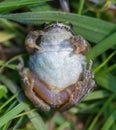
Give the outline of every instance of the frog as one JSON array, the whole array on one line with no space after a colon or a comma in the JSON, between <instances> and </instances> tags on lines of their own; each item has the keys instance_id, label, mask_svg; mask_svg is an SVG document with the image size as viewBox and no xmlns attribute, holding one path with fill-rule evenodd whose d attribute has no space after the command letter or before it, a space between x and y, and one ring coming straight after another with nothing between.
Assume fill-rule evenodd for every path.
<instances>
[{"instance_id":1,"label":"frog","mask_svg":"<svg viewBox=\"0 0 116 130\"><path fill-rule=\"evenodd\" d=\"M52 109L56 109L62 112L68 110L74 106L82 100L84 96L91 91L93 90L93 89L96 85L94 78L94 74L92 71L92 65L93 63L91 59L88 64L87 66L86 55L88 53L90 48L90 44L80 35L75 35L73 31L72 26L59 22L55 22L46 27L42 30L30 31L25 40L25 46L27 51L29 55L29 58L28 67L24 67L24 61L20 56L20 62L17 68L18 68L19 74L21 78L21 83L25 94L30 101L37 107L44 111L48 111Z\"/></svg>"}]
</instances>

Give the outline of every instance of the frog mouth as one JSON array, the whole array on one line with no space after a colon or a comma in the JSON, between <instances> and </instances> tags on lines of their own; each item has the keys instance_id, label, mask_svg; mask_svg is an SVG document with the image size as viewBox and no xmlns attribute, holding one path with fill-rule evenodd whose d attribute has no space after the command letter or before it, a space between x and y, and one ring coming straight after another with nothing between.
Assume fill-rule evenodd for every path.
<instances>
[{"instance_id":1,"label":"frog mouth","mask_svg":"<svg viewBox=\"0 0 116 130\"><path fill-rule=\"evenodd\" d=\"M73 34L72 28L69 26L62 23L56 22L44 28L44 31L48 31L47 30L56 28L65 29L67 31L71 32Z\"/></svg>"}]
</instances>

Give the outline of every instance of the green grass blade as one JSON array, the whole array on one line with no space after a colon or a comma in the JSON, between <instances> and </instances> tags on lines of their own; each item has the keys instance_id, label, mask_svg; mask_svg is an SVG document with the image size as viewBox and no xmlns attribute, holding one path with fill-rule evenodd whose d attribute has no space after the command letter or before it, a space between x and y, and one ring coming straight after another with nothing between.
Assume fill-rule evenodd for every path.
<instances>
[{"instance_id":1,"label":"green grass blade","mask_svg":"<svg viewBox=\"0 0 116 130\"><path fill-rule=\"evenodd\" d=\"M101 71L98 71L100 72L95 74L98 76L110 73L111 71L116 70L116 64L114 64L108 67L108 68Z\"/></svg>"},{"instance_id":2,"label":"green grass blade","mask_svg":"<svg viewBox=\"0 0 116 130\"><path fill-rule=\"evenodd\" d=\"M110 54L106 60L96 68L94 69L94 73L98 72L102 67L106 65L106 64L116 53L116 51L114 51L114 52Z\"/></svg>"},{"instance_id":3,"label":"green grass blade","mask_svg":"<svg viewBox=\"0 0 116 130\"><path fill-rule=\"evenodd\" d=\"M98 107L102 107L101 106L104 102L104 100L100 100L102 101L97 101L93 103L89 104L91 103L86 104L88 103L81 103L77 104L77 106L70 109L70 112L73 113L88 113L92 114L92 112L97 112L99 110Z\"/></svg>"},{"instance_id":4,"label":"green grass blade","mask_svg":"<svg viewBox=\"0 0 116 130\"><path fill-rule=\"evenodd\" d=\"M49 0L17 0L13 1L15 0L9 0L11 1L6 1L0 2L0 11L4 11L10 9L18 8L26 6L35 4L45 2Z\"/></svg>"},{"instance_id":5,"label":"green grass blade","mask_svg":"<svg viewBox=\"0 0 116 130\"><path fill-rule=\"evenodd\" d=\"M80 0L78 11L78 14L81 15L82 13L83 7L84 9L84 4L85 0Z\"/></svg>"},{"instance_id":6,"label":"green grass blade","mask_svg":"<svg viewBox=\"0 0 116 130\"><path fill-rule=\"evenodd\" d=\"M92 122L89 128L87 129L89 130L93 130L95 125L97 122L100 116L104 111L114 97L115 95L116 94L112 94L104 104L103 106L98 113Z\"/></svg>"},{"instance_id":7,"label":"green grass blade","mask_svg":"<svg viewBox=\"0 0 116 130\"><path fill-rule=\"evenodd\" d=\"M0 111L7 105L11 102L12 102L12 100L18 96L20 91L18 92L10 98L8 99L10 100L8 100L3 104L0 106Z\"/></svg>"},{"instance_id":8,"label":"green grass blade","mask_svg":"<svg viewBox=\"0 0 116 130\"><path fill-rule=\"evenodd\" d=\"M68 129L70 127L70 123L66 121L65 123L64 121L64 123L60 125L60 127L55 130L61 130Z\"/></svg>"},{"instance_id":9,"label":"green grass blade","mask_svg":"<svg viewBox=\"0 0 116 130\"><path fill-rule=\"evenodd\" d=\"M9 63L10 63L18 59L19 57L20 56L22 55L18 55L19 56L16 56L12 58L6 62L3 63L2 61L2 64L0 60L0 66L3 66L1 67L0 68L0 74L4 68L4 67L8 67L8 64L9 65L9 67L13 67L15 67L11 69L16 69L16 66L15 65L11 65L11 66L9 64Z\"/></svg>"},{"instance_id":10,"label":"green grass blade","mask_svg":"<svg viewBox=\"0 0 116 130\"><path fill-rule=\"evenodd\" d=\"M87 101L99 99L105 98L109 96L109 95L108 91L104 90L99 90L97 91L93 91L93 92L88 94L84 99L83 101Z\"/></svg>"},{"instance_id":11,"label":"green grass blade","mask_svg":"<svg viewBox=\"0 0 116 130\"><path fill-rule=\"evenodd\" d=\"M38 113L34 111L34 112L29 113L28 116L32 123L35 129L36 130L47 130L45 126L45 124L42 119L40 115L38 114L40 113Z\"/></svg>"},{"instance_id":12,"label":"green grass blade","mask_svg":"<svg viewBox=\"0 0 116 130\"><path fill-rule=\"evenodd\" d=\"M51 6L49 6L51 5L46 2L44 2L40 4L31 5L27 7L33 12L36 12L49 10L53 10L55 9Z\"/></svg>"},{"instance_id":13,"label":"green grass blade","mask_svg":"<svg viewBox=\"0 0 116 130\"><path fill-rule=\"evenodd\" d=\"M34 111L35 112L31 111L33 112L27 114L27 115L31 121L35 129L35 130L39 130L37 129L42 130L46 130L45 125L42 119L38 113ZM4 83L13 94L17 92L19 88L17 88L13 82L11 80L4 76L0 75L0 82ZM29 108L29 104L25 104L27 103L24 104L28 106L26 107L25 105L25 109L22 110L25 110L26 112L32 109ZM25 100L23 99L22 98L20 93L20 98L18 95L17 98L20 103L24 102L21 100ZM5 105L8 104L10 102L6 102ZM12 99L13 98L9 99L11 102ZM4 105L0 107L4 108L2 107L4 107ZM16 117L18 113L14 116ZM2 121L4 119L3 117ZM13 97L14 99L14 96ZM12 116L12 113L11 114Z\"/></svg>"},{"instance_id":14,"label":"green grass blade","mask_svg":"<svg viewBox=\"0 0 116 130\"><path fill-rule=\"evenodd\" d=\"M6 113L8 112L13 108L16 106L17 102L16 100L14 101L13 102L8 105L10 106L7 106L7 108L5 112L4 113L4 114L8 114ZM4 126L3 125L2 130L7 130L7 129L10 125L12 121L11 119L10 121L6 122Z\"/></svg>"},{"instance_id":15,"label":"green grass blade","mask_svg":"<svg viewBox=\"0 0 116 130\"><path fill-rule=\"evenodd\" d=\"M8 92L5 85L4 85L0 83L0 100L3 98L7 97L7 92Z\"/></svg>"},{"instance_id":16,"label":"green grass blade","mask_svg":"<svg viewBox=\"0 0 116 130\"><path fill-rule=\"evenodd\" d=\"M114 93L116 93L116 84L115 86L116 81L116 77L110 74L111 75L108 75L96 76L96 80L97 84L108 90L109 90Z\"/></svg>"},{"instance_id":17,"label":"green grass blade","mask_svg":"<svg viewBox=\"0 0 116 130\"><path fill-rule=\"evenodd\" d=\"M83 36L88 40L92 41L92 42L96 43L102 40L107 36L112 33L112 32L116 30L116 25L112 23L106 22L102 20L85 16L81 16L76 14L70 13L61 12L55 11L43 11L39 12L32 12L22 13L12 14L4 15L0 15L0 18L5 18L11 20L18 21L16 22L21 22L27 24L27 23L34 24L38 24L39 22L46 21L54 21L71 22L74 26L74 31L78 34L82 35Z\"/></svg>"},{"instance_id":18,"label":"green grass blade","mask_svg":"<svg viewBox=\"0 0 116 130\"><path fill-rule=\"evenodd\" d=\"M15 37L15 34L11 33L12 32L8 33L10 32L0 31L0 43L7 41Z\"/></svg>"},{"instance_id":19,"label":"green grass blade","mask_svg":"<svg viewBox=\"0 0 116 130\"><path fill-rule=\"evenodd\" d=\"M116 4L116 0L109 0L112 2Z\"/></svg>"},{"instance_id":20,"label":"green grass blade","mask_svg":"<svg viewBox=\"0 0 116 130\"><path fill-rule=\"evenodd\" d=\"M116 45L116 33L114 33L102 41L98 43L98 44L91 49L87 56L88 59L94 59L101 54L107 50L115 45Z\"/></svg>"},{"instance_id":21,"label":"green grass blade","mask_svg":"<svg viewBox=\"0 0 116 130\"><path fill-rule=\"evenodd\" d=\"M16 65L12 64L5 64L5 62L1 60L0 61L0 67L3 66L7 68L9 68L15 70L16 70ZM1 72L1 71L0 70L0 72Z\"/></svg>"},{"instance_id":22,"label":"green grass blade","mask_svg":"<svg viewBox=\"0 0 116 130\"><path fill-rule=\"evenodd\" d=\"M19 104L10 111L8 112L4 115L0 117L0 127L2 127L2 126L13 118L15 117L13 116L15 116L21 112L25 109L27 108L27 104L26 104L22 102Z\"/></svg>"},{"instance_id":23,"label":"green grass blade","mask_svg":"<svg viewBox=\"0 0 116 130\"><path fill-rule=\"evenodd\" d=\"M110 130L111 125L114 123L115 123L116 117L116 110L114 110L108 118L103 126L101 130Z\"/></svg>"},{"instance_id":24,"label":"green grass blade","mask_svg":"<svg viewBox=\"0 0 116 130\"><path fill-rule=\"evenodd\" d=\"M19 126L20 126L23 121L24 117L22 115L22 118L21 116L13 127L13 130L17 130Z\"/></svg>"}]
</instances>

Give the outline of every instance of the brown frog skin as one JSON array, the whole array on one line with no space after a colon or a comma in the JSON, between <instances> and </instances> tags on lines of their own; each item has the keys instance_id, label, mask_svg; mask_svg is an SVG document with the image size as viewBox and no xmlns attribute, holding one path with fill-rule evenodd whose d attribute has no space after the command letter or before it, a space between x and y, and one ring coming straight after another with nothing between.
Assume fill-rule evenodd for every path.
<instances>
[{"instance_id":1,"label":"brown frog skin","mask_svg":"<svg viewBox=\"0 0 116 130\"><path fill-rule=\"evenodd\" d=\"M20 58L21 61L18 67L19 73L21 77L22 81L22 86L26 96L30 99L35 106L40 108L45 111L49 111L52 108L57 108L62 111L67 110L76 104L89 92L95 87L94 75L91 70L92 66L92 61L90 61L88 69L86 69L86 63L85 56L89 49L89 45L88 43L83 37L79 36L75 36L72 32L71 28L69 26L56 22L58 23L54 23L48 27L47 27L42 31L34 31L29 33L25 41L25 45L27 50L30 55L29 64L29 68L24 68L23 60ZM39 44L37 41L39 38Z\"/></svg>"}]
</instances>

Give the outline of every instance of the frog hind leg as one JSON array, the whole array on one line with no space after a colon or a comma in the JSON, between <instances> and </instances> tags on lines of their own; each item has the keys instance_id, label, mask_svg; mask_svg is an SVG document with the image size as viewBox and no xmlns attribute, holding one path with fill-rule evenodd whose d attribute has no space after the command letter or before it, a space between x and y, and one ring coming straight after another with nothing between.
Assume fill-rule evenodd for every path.
<instances>
[{"instance_id":1,"label":"frog hind leg","mask_svg":"<svg viewBox=\"0 0 116 130\"><path fill-rule=\"evenodd\" d=\"M32 79L30 79L30 70L26 68L22 67L25 66L23 64L23 60L21 57L19 58L20 62L17 68L19 72L19 74L22 80L22 87L25 93L25 94L32 102L36 107L40 108L45 111L49 111L50 110L50 106L42 100L37 96L36 95L34 91L33 90L34 84L34 80Z\"/></svg>"}]
</instances>

